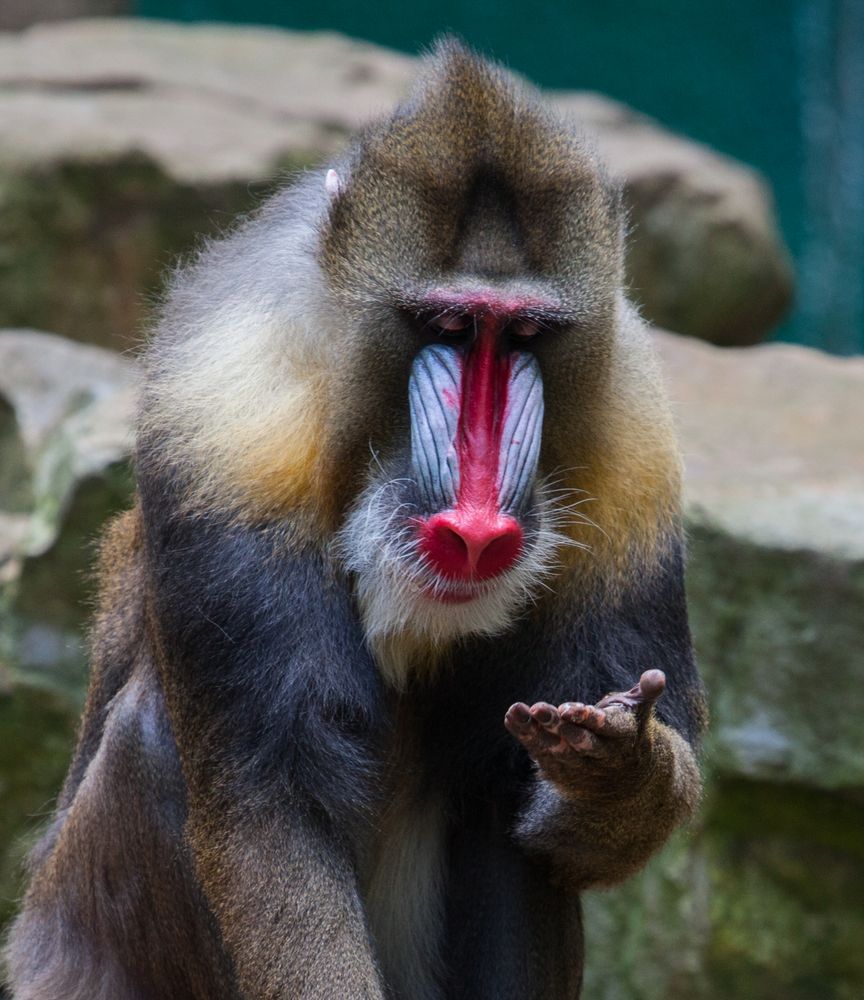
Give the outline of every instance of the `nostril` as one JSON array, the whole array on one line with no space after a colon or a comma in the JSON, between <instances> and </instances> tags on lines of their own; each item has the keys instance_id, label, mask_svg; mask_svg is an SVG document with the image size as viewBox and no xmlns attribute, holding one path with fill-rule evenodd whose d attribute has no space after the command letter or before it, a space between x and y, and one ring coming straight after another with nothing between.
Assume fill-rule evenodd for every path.
<instances>
[{"instance_id":1,"label":"nostril","mask_svg":"<svg viewBox=\"0 0 864 1000\"><path fill-rule=\"evenodd\" d=\"M434 569L444 577L467 580L485 580L497 575L510 567L517 559L522 548L523 534L520 525L514 518L496 513L489 514L476 512L467 516L457 510L434 515L420 526L420 548Z\"/></svg>"},{"instance_id":2,"label":"nostril","mask_svg":"<svg viewBox=\"0 0 864 1000\"><path fill-rule=\"evenodd\" d=\"M471 557L467 543L458 532L444 524L439 524L434 530L435 541L442 557L456 565L470 565Z\"/></svg>"},{"instance_id":3,"label":"nostril","mask_svg":"<svg viewBox=\"0 0 864 1000\"><path fill-rule=\"evenodd\" d=\"M521 547L521 530L516 538L511 531L503 531L488 541L478 556L476 563L476 574L478 578L483 579L493 576L507 568L515 561Z\"/></svg>"}]
</instances>

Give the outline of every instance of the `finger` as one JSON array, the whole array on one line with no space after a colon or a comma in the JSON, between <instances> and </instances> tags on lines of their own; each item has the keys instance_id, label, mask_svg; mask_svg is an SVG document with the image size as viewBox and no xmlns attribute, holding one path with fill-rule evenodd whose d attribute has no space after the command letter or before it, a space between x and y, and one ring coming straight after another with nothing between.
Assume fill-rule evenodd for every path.
<instances>
[{"instance_id":1,"label":"finger","mask_svg":"<svg viewBox=\"0 0 864 1000\"><path fill-rule=\"evenodd\" d=\"M644 672L641 676L639 682L628 691L609 694L599 701L596 707L605 708L616 705L622 705L630 709L639 710L642 715L647 714L652 706L663 693L666 685L666 678L663 672L655 668Z\"/></svg>"},{"instance_id":2,"label":"finger","mask_svg":"<svg viewBox=\"0 0 864 1000\"><path fill-rule=\"evenodd\" d=\"M578 702L567 702L558 707L558 713L561 721L584 727L592 731L598 731L604 727L606 720L605 710Z\"/></svg>"},{"instance_id":3,"label":"finger","mask_svg":"<svg viewBox=\"0 0 864 1000\"><path fill-rule=\"evenodd\" d=\"M658 669L653 669L644 672L640 677L639 686L641 697L645 703L652 704L657 701L664 691L666 686L666 678L664 672Z\"/></svg>"},{"instance_id":4,"label":"finger","mask_svg":"<svg viewBox=\"0 0 864 1000\"><path fill-rule=\"evenodd\" d=\"M558 711L556 707L550 704L543 702L537 702L529 709L530 715L534 722L546 729L555 732L560 722Z\"/></svg>"},{"instance_id":5,"label":"finger","mask_svg":"<svg viewBox=\"0 0 864 1000\"><path fill-rule=\"evenodd\" d=\"M643 673L640 678L639 685L639 701L636 707L636 714L640 725L644 725L651 714L656 701L662 696L666 686L665 674L661 670L653 669Z\"/></svg>"},{"instance_id":6,"label":"finger","mask_svg":"<svg viewBox=\"0 0 864 1000\"><path fill-rule=\"evenodd\" d=\"M504 722L507 729L514 735L518 737L531 731L533 725L528 706L523 703L515 703L510 707L505 715Z\"/></svg>"},{"instance_id":7,"label":"finger","mask_svg":"<svg viewBox=\"0 0 864 1000\"><path fill-rule=\"evenodd\" d=\"M533 738L532 746L535 753L548 751L561 746L561 739L557 731L551 731L535 724L535 731Z\"/></svg>"},{"instance_id":8,"label":"finger","mask_svg":"<svg viewBox=\"0 0 864 1000\"><path fill-rule=\"evenodd\" d=\"M547 730L532 718L528 706L521 703L515 703L508 711L505 716L504 723L509 732L520 742L527 751L533 755L547 750L560 742L558 735L554 732Z\"/></svg>"}]
</instances>

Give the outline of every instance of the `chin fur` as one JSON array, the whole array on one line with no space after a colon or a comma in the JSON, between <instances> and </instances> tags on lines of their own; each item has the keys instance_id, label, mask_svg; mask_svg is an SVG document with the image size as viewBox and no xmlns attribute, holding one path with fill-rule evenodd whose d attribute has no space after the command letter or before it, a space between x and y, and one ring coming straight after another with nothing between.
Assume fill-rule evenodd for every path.
<instances>
[{"instance_id":1,"label":"chin fur","mask_svg":"<svg viewBox=\"0 0 864 1000\"><path fill-rule=\"evenodd\" d=\"M407 481L396 479L373 485L361 495L337 537L336 550L341 563L354 577L356 595L370 646L381 654L378 661L389 681L398 685L409 667L396 651L402 648L413 658L423 649L428 660L457 640L470 636L493 636L507 631L528 610L558 568L561 548L575 543L561 531L563 516L541 492L527 521L524 550L513 568L490 580L474 584L451 582L434 573L423 561L417 549L416 532L412 524L413 505L405 501Z\"/></svg>"}]
</instances>

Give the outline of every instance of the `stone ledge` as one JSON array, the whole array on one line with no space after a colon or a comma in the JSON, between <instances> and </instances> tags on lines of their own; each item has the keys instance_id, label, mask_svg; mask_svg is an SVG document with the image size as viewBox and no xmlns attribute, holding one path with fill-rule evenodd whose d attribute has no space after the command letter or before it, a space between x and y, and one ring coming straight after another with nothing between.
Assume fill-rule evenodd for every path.
<instances>
[{"instance_id":1,"label":"stone ledge","mask_svg":"<svg viewBox=\"0 0 864 1000\"><path fill-rule=\"evenodd\" d=\"M721 350L690 340L658 332L657 339L679 423L686 470L686 502L692 523L711 526L762 546L788 550L810 550L848 560L864 557L864 358L843 359L795 345L775 344L744 350Z\"/></svg>"}]
</instances>

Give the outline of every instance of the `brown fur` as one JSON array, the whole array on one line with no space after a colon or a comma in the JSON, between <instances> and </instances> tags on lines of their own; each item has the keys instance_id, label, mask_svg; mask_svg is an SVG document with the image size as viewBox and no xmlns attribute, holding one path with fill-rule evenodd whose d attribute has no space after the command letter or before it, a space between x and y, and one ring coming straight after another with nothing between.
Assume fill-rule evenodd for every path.
<instances>
[{"instance_id":1,"label":"brown fur","mask_svg":"<svg viewBox=\"0 0 864 1000\"><path fill-rule=\"evenodd\" d=\"M109 529L101 554L101 601L93 633L93 673L78 744L53 825L32 856L32 882L7 950L16 1000L427 1000L448 996L518 995L529 1000L572 1000L579 994L582 963L577 890L612 883L636 871L696 805L700 782L692 750L675 730L651 717L606 767L580 773L550 769L525 793L531 801L514 831L497 818L501 789L482 787L489 761L478 736L479 789L471 811L436 770L432 747L448 751L446 723L428 708L434 695L454 717L467 708L495 715L488 758L503 757L499 720L507 706L476 698L469 643L436 650L409 630L372 644L389 725L375 761L375 792L341 828L326 797L310 796L295 774L278 770L295 746L260 764L266 778L243 788L264 731L230 757L231 727L249 724L226 710L211 661L254 671L259 664L238 658L247 636L230 632L241 589L260 594L236 563L204 563L228 582L213 601L226 627L206 617L194 594L170 581L188 602L170 629L162 587L190 524L250 535L228 553L265 552L267 561L307 559L309 576L288 577L299 592L275 589L270 632L279 631L286 601L310 615L296 630L328 630L300 591L319 570L324 580L317 599L350 592L330 545L350 506L369 484L370 455L400 458L409 435L405 401L419 305L441 285L484 283L551 301L563 327L535 347L547 397L541 472L566 492L560 504L586 501L565 531L591 550L563 550L561 572L522 624L551 646L567 643L583 612L611 609L658 574L678 529L680 476L674 437L645 332L622 296L622 222L619 193L586 147L504 74L456 45L443 45L412 100L359 138L339 164L340 192L308 222L303 240L319 240L317 258L275 277L264 305L255 280L270 258L250 243L257 222L205 257L176 288L150 356L138 461L161 487ZM438 900L445 866L449 905L462 905L467 884L479 888L461 918L473 929L464 982L446 982L445 918ZM302 636L291 633L257 682L274 699ZM318 721L362 728L372 709L356 718L331 689ZM247 325L235 299L218 297L235 276L232 261L246 253L250 262L237 278L254 310ZM528 774L525 756L501 764L502 781ZM445 687L458 669L467 671L465 705ZM337 638L314 649L316 671L326 673ZM289 323L278 311L283 279L296 297ZM203 667L184 643L187 634L207 638ZM487 682L499 683L488 648L477 642ZM513 633L491 651L511 670ZM341 623L356 646L358 672L369 640ZM236 398L220 400L232 387L238 355L245 364ZM324 743L308 747L311 768L332 749ZM482 915L489 912L501 934L492 944ZM412 686L424 662L444 666ZM163 522L153 508L178 503ZM263 215L262 233L279 214Z\"/></svg>"},{"instance_id":2,"label":"brown fur","mask_svg":"<svg viewBox=\"0 0 864 1000\"><path fill-rule=\"evenodd\" d=\"M694 813L701 798L701 778L692 750L676 731L651 718L644 736L634 733L632 754L620 754L620 767L587 767L577 776L545 767L543 773L552 783L538 781L532 806L518 828L519 835L530 849L555 858L557 878L574 891L614 885L637 873L683 821ZM574 844L573 827L580 829L578 847Z\"/></svg>"},{"instance_id":3,"label":"brown fur","mask_svg":"<svg viewBox=\"0 0 864 1000\"><path fill-rule=\"evenodd\" d=\"M94 669L76 754L58 803L58 817L30 860L34 875L21 915L12 933L8 958L17 1000L113 1000L130 998L230 996L223 984L231 979L217 932L192 871L187 850L178 855L178 838L183 820L171 803L185 800L177 759L161 751L153 731L164 724L164 710L143 625L146 587L141 562L139 517L134 511L113 522L101 548L101 599L93 638ZM122 968L114 959L123 955Z\"/></svg>"},{"instance_id":4,"label":"brown fur","mask_svg":"<svg viewBox=\"0 0 864 1000\"><path fill-rule=\"evenodd\" d=\"M94 670L76 755L60 799L57 819L32 856L33 879L7 955L17 1000L239 1000L233 969L226 957L217 923L231 952L242 957L238 969L247 996L277 1000L332 1000L337 996L384 1000L349 862L297 813L292 830L256 814L234 823L218 796L206 791L187 833L188 845L177 855L185 815L158 816L159 803L185 802L187 794L177 758L158 751L147 730L165 716L145 623L146 582L142 575L139 512L131 511L111 524L100 551L101 600L94 635ZM290 948L277 950L264 929L277 917L297 928ZM274 878L274 859L279 859L281 879L305 892L273 899L278 914L264 905ZM117 667L126 662L129 675L117 676ZM114 668L113 681L106 682L105 673ZM249 923L263 930L249 935ZM122 968L111 959L123 955Z\"/></svg>"}]
</instances>

